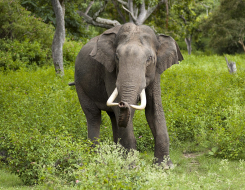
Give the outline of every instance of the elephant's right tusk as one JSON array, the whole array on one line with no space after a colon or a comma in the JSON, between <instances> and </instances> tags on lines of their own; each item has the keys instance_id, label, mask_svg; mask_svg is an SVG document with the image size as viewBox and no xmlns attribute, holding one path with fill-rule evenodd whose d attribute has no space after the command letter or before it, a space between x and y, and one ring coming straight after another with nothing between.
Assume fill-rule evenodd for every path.
<instances>
[{"instance_id":1,"label":"elephant's right tusk","mask_svg":"<svg viewBox=\"0 0 245 190\"><path fill-rule=\"evenodd\" d=\"M113 102L116 98L118 94L118 91L116 87L115 89L107 101L107 106L109 107L113 106L117 106L119 104L117 103L113 103Z\"/></svg>"},{"instance_id":2,"label":"elephant's right tusk","mask_svg":"<svg viewBox=\"0 0 245 190\"><path fill-rule=\"evenodd\" d=\"M131 105L129 106L135 109L140 110L141 110L145 109L146 105L146 98L145 89L143 89L140 95L141 101L141 105Z\"/></svg>"}]
</instances>

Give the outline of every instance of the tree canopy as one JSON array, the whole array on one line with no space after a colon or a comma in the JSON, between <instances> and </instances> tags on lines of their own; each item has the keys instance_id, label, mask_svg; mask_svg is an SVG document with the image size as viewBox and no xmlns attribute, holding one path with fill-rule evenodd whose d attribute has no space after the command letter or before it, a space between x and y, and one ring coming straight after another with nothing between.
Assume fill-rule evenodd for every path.
<instances>
[{"instance_id":1,"label":"tree canopy","mask_svg":"<svg viewBox=\"0 0 245 190\"><path fill-rule=\"evenodd\" d=\"M211 40L210 46L217 50L218 53L233 53L242 51L242 46L244 49L245 31L245 0L221 0L219 6L213 11L209 17L203 25L203 29Z\"/></svg>"}]
</instances>

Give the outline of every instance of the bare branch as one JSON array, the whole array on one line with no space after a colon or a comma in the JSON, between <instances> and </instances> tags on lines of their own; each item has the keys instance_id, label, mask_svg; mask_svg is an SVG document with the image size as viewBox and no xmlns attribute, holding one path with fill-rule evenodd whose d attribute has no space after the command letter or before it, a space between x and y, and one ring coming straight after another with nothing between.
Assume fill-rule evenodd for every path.
<instances>
[{"instance_id":1,"label":"bare branch","mask_svg":"<svg viewBox=\"0 0 245 190\"><path fill-rule=\"evenodd\" d=\"M119 15L123 21L123 23L126 23L126 19L122 12L121 11L119 6L117 2L118 1L112 0L113 3L115 7L116 8Z\"/></svg>"},{"instance_id":2,"label":"bare branch","mask_svg":"<svg viewBox=\"0 0 245 190\"><path fill-rule=\"evenodd\" d=\"M108 2L108 0L105 0L104 4L103 5L101 1L101 6L99 10L94 14L93 18L94 20L98 17L101 12L103 12Z\"/></svg>"},{"instance_id":3,"label":"bare branch","mask_svg":"<svg viewBox=\"0 0 245 190\"><path fill-rule=\"evenodd\" d=\"M110 25L116 26L121 25L117 20L113 20L101 18L102 17L97 17L96 20L98 23Z\"/></svg>"},{"instance_id":4,"label":"bare branch","mask_svg":"<svg viewBox=\"0 0 245 190\"><path fill-rule=\"evenodd\" d=\"M123 9L129 13L134 22L138 21L137 20L133 14L132 12L131 12L123 6L122 7Z\"/></svg>"},{"instance_id":5,"label":"bare branch","mask_svg":"<svg viewBox=\"0 0 245 190\"><path fill-rule=\"evenodd\" d=\"M145 1L143 0L143 1L140 7L140 13L137 20L137 24L143 24L148 17L154 12L156 8L160 6L162 4L166 2L166 0L162 0L156 5L152 7L149 6L146 11L145 5Z\"/></svg>"},{"instance_id":6,"label":"bare branch","mask_svg":"<svg viewBox=\"0 0 245 190\"><path fill-rule=\"evenodd\" d=\"M203 5L206 9L206 13L208 17L209 12L208 8L211 7L202 3L199 4Z\"/></svg>"},{"instance_id":7,"label":"bare branch","mask_svg":"<svg viewBox=\"0 0 245 190\"><path fill-rule=\"evenodd\" d=\"M183 20L185 24L187 24L187 20L185 19L183 15L179 15L179 17Z\"/></svg>"},{"instance_id":8,"label":"bare branch","mask_svg":"<svg viewBox=\"0 0 245 190\"><path fill-rule=\"evenodd\" d=\"M147 14L145 20L152 14L155 10L156 9L161 5L164 3L167 3L169 1L165 0L161 0L158 4L153 7L148 7L147 12Z\"/></svg>"},{"instance_id":9,"label":"bare branch","mask_svg":"<svg viewBox=\"0 0 245 190\"><path fill-rule=\"evenodd\" d=\"M133 0L128 0L128 10L124 9L128 12L129 12L130 23L131 22L135 21L134 22L136 21L137 14L136 17L135 17L133 13L134 11L133 12L134 8Z\"/></svg>"},{"instance_id":10,"label":"bare branch","mask_svg":"<svg viewBox=\"0 0 245 190\"><path fill-rule=\"evenodd\" d=\"M145 16L146 18L147 11L145 7L145 0L143 0L140 6L140 11L139 15L137 19L137 23L135 23L140 25L141 23L142 25L145 20Z\"/></svg>"},{"instance_id":11,"label":"bare branch","mask_svg":"<svg viewBox=\"0 0 245 190\"><path fill-rule=\"evenodd\" d=\"M91 24L95 26L101 27L104 28L109 29L117 25L121 25L120 24L118 21L106 19L103 19L99 17L97 17L95 21L93 18L86 14L81 11L77 11L77 12L81 18L82 16L83 18L84 19L86 23Z\"/></svg>"},{"instance_id":12,"label":"bare branch","mask_svg":"<svg viewBox=\"0 0 245 190\"><path fill-rule=\"evenodd\" d=\"M94 1L91 1L88 6L85 12L85 14L89 14L87 13L89 12L91 8L94 3Z\"/></svg>"},{"instance_id":13,"label":"bare branch","mask_svg":"<svg viewBox=\"0 0 245 190\"><path fill-rule=\"evenodd\" d=\"M108 2L108 0L105 0L103 5L101 1L101 6L100 8L92 17L88 15L88 13L94 3L94 1L91 1L86 10L85 13L81 11L77 11L77 12L81 18L82 16L86 23L96 26L101 27L108 29L118 25L121 25L118 21L114 20L107 19L101 18L99 16L101 12L103 12Z\"/></svg>"},{"instance_id":14,"label":"bare branch","mask_svg":"<svg viewBox=\"0 0 245 190\"><path fill-rule=\"evenodd\" d=\"M128 8L128 3L122 0L116 0L123 5L127 6Z\"/></svg>"},{"instance_id":15,"label":"bare branch","mask_svg":"<svg viewBox=\"0 0 245 190\"><path fill-rule=\"evenodd\" d=\"M138 15L138 10L139 10L137 6L137 5L134 4L133 7L134 16L137 17Z\"/></svg>"}]
</instances>

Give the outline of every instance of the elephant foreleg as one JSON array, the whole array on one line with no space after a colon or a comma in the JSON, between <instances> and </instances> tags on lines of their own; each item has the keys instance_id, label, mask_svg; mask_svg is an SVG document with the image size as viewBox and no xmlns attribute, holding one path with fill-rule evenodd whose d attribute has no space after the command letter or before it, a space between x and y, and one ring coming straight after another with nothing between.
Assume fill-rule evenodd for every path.
<instances>
[{"instance_id":1,"label":"elephant foreleg","mask_svg":"<svg viewBox=\"0 0 245 190\"><path fill-rule=\"evenodd\" d=\"M166 162L169 167L171 167L172 163L169 157L169 138L167 130L165 118L162 106L161 97L160 79L160 75L157 75L152 83L148 86L146 90L147 104L145 112L147 120L153 134L155 142L155 148L154 155L156 159L156 163Z\"/></svg>"}]
</instances>

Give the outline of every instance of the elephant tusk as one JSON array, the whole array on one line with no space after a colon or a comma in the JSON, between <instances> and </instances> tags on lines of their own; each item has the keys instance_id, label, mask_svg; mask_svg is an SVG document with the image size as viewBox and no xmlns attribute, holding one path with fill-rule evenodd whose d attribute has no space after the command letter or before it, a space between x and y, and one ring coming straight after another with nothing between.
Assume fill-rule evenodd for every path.
<instances>
[{"instance_id":1,"label":"elephant tusk","mask_svg":"<svg viewBox=\"0 0 245 190\"><path fill-rule=\"evenodd\" d=\"M109 107L113 106L117 106L119 104L117 103L113 103L113 102L116 98L118 94L118 91L116 87L115 89L107 101L107 106Z\"/></svg>"},{"instance_id":2,"label":"elephant tusk","mask_svg":"<svg viewBox=\"0 0 245 190\"><path fill-rule=\"evenodd\" d=\"M140 95L141 101L141 105L131 105L129 106L135 109L140 110L141 110L145 109L146 105L146 98L145 89L143 89Z\"/></svg>"}]
</instances>

